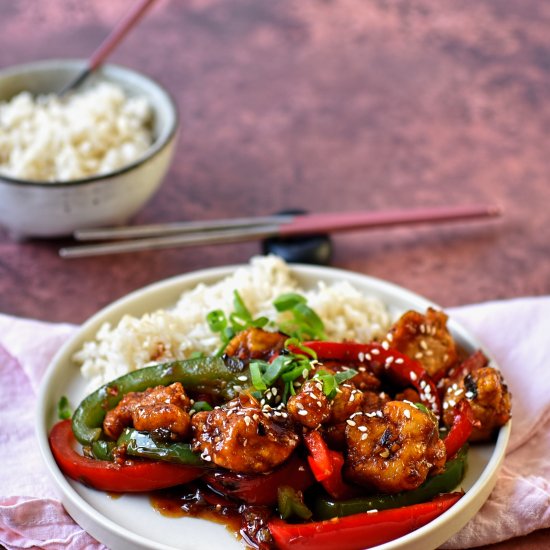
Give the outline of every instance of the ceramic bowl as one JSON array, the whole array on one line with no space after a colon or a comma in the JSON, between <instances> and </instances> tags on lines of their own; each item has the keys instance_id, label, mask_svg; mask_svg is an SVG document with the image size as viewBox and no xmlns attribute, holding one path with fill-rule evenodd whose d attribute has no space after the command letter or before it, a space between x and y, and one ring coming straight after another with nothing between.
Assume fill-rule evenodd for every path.
<instances>
[{"instance_id":1,"label":"ceramic bowl","mask_svg":"<svg viewBox=\"0 0 550 550\"><path fill-rule=\"evenodd\" d=\"M65 182L50 182L28 181L0 174L0 225L5 226L15 237L56 237L70 235L77 229L125 223L144 206L161 184L168 169L173 154L178 125L178 114L174 101L163 87L146 76L135 71L115 65L105 65L90 76L83 87L89 87L101 81L106 81L118 84L128 96L145 96L153 109L153 143L143 156L130 164L109 173ZM34 95L58 92L84 68L85 62L81 60L47 60L0 70L0 101L6 101L25 89Z\"/></svg>"}]
</instances>

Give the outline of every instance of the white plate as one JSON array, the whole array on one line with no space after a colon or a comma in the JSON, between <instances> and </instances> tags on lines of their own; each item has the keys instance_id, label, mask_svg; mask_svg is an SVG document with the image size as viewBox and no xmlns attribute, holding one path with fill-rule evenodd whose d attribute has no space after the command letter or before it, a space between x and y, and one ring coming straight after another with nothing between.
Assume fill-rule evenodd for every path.
<instances>
[{"instance_id":1,"label":"white plate","mask_svg":"<svg viewBox=\"0 0 550 550\"><path fill-rule=\"evenodd\" d=\"M47 371L39 398L37 413L37 432L40 448L53 479L61 491L63 503L69 514L89 533L112 549L173 549L208 550L220 548L242 550L244 546L224 526L204 520L189 518L166 518L152 508L147 497L142 495L125 495L114 499L105 493L90 489L65 477L58 468L49 449L47 435L52 425L56 422L57 404L61 395L67 395L72 403L78 403L85 395L85 382L80 375L79 369L70 359L86 340L93 339L100 326L107 321L116 324L125 313L137 316L154 310L173 306L182 292L193 287L200 282L212 283L232 273L236 266L201 271L169 279L141 289L119 300L98 313L85 323L77 333L55 356ZM386 544L378 546L377 550L412 549L424 550L437 547L463 526L478 510L489 495L495 483L498 469L503 459L510 432L509 424L501 429L495 444L477 445L470 449L468 471L462 484L467 494L448 511L427 525L408 535ZM291 269L303 287L311 287L321 280L328 283L346 280L358 289L384 301L395 315L409 309L424 310L433 303L407 290L377 279L336 269L299 265L295 265ZM469 350L480 349L481 345L460 326L451 320L449 326L459 344Z\"/></svg>"}]
</instances>

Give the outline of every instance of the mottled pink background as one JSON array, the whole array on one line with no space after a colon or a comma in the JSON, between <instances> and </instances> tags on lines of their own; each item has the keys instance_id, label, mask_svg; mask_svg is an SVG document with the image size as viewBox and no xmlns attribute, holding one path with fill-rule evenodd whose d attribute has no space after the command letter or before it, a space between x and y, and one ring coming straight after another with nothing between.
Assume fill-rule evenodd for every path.
<instances>
[{"instance_id":1,"label":"mottled pink background","mask_svg":"<svg viewBox=\"0 0 550 550\"><path fill-rule=\"evenodd\" d=\"M305 207L315 212L474 203L497 203L505 209L501 221L347 234L336 236L333 265L392 280L447 306L501 298L550 294L550 145L550 3L537 0L419 0L412 2L361 0L189 0L162 0L113 56L111 60L143 71L166 85L178 102L183 127L174 164L161 190L136 218L136 222L201 219L270 213L287 207ZM68 261L56 257L61 241L14 242L0 229L0 312L52 321L80 322L112 300L153 281L199 268L243 262L260 250L257 243L137 253L129 255ZM0 0L0 67L48 57L86 57L130 5L130 1L94 0ZM548 531L495 548L547 548Z\"/></svg>"}]
</instances>

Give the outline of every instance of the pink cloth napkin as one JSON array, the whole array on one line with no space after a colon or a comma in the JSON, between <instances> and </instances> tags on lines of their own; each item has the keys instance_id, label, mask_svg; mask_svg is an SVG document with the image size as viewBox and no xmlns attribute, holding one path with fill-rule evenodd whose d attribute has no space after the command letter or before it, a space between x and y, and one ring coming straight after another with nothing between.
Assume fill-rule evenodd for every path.
<instances>
[{"instance_id":1,"label":"pink cloth napkin","mask_svg":"<svg viewBox=\"0 0 550 550\"><path fill-rule=\"evenodd\" d=\"M494 302L457 308L448 311L452 317L470 329L491 351L499 363L513 395L513 427L509 448L495 488L489 499L476 516L443 546L448 549L468 548L504 540L550 526L550 369L546 366L550 352L550 297ZM105 548L76 525L60 505L58 492L49 479L38 450L34 433L34 410L37 389L49 361L64 341L74 333L76 326L51 324L0 315L0 543L9 550L36 547L50 549L101 549Z\"/></svg>"}]
</instances>

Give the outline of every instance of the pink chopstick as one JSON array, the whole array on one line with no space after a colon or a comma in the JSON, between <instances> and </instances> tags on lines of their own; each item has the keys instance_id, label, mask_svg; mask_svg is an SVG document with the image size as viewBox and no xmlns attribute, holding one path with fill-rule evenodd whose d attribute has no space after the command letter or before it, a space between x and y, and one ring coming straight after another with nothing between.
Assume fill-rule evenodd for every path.
<instances>
[{"instance_id":1,"label":"pink chopstick","mask_svg":"<svg viewBox=\"0 0 550 550\"><path fill-rule=\"evenodd\" d=\"M493 206L459 206L455 207L423 208L412 210L396 210L380 212L358 212L271 216L197 222L181 222L143 226L134 226L97 229L83 229L75 233L75 238L86 241L103 239L113 241L101 243L68 247L60 249L60 256L67 258L112 254L163 248L219 244L241 242L272 237L288 237L320 233L327 233L368 229L390 226L426 223L436 223L486 218L500 215L500 208Z\"/></svg>"},{"instance_id":2,"label":"pink chopstick","mask_svg":"<svg viewBox=\"0 0 550 550\"><path fill-rule=\"evenodd\" d=\"M117 24L96 50L92 54L89 58L86 67L78 73L76 77L65 86L58 94L62 96L76 89L87 79L89 75L99 67L119 44L130 30L133 28L155 1L156 0L138 0L129 11Z\"/></svg>"},{"instance_id":3,"label":"pink chopstick","mask_svg":"<svg viewBox=\"0 0 550 550\"><path fill-rule=\"evenodd\" d=\"M279 236L292 236L316 233L331 233L341 231L350 231L356 229L366 229L399 225L406 225L424 223L433 223L464 220L497 216L501 213L499 208L495 206L473 206L423 208L411 210L391 210L376 212L367 212L363 211L304 215L295 217L290 221L279 226Z\"/></svg>"},{"instance_id":4,"label":"pink chopstick","mask_svg":"<svg viewBox=\"0 0 550 550\"><path fill-rule=\"evenodd\" d=\"M124 17L119 21L111 32L89 58L88 63L88 69L92 71L98 68L125 37L129 30L133 28L155 1L156 0L138 0L132 7Z\"/></svg>"}]
</instances>

